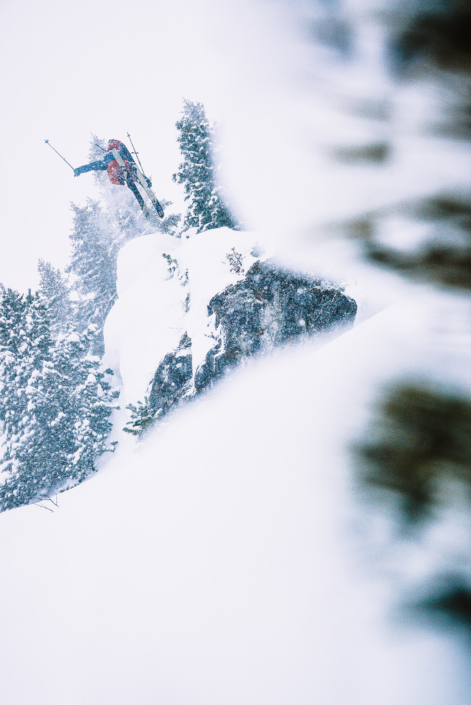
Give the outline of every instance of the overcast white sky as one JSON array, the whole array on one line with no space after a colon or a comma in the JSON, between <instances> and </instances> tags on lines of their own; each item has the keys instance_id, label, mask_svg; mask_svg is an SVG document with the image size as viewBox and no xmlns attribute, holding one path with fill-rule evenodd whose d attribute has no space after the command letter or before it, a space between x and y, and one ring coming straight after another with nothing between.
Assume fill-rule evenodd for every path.
<instances>
[{"instance_id":1,"label":"overcast white sky","mask_svg":"<svg viewBox=\"0 0 471 705\"><path fill-rule=\"evenodd\" d=\"M211 2L123 0L82 0L78 2L63 2L59 0L3 0L0 6L0 65L2 168L0 172L1 239L0 282L23 290L37 285L36 265L39 257L64 267L68 256L68 236L71 226L70 201L83 203L87 196L94 196L94 180L90 174L74 179L71 169L44 144L47 138L74 167L86 163L91 131L104 138L125 139L129 130L139 151L145 170L153 176L157 197L179 201L181 190L170 179L179 162L175 125L184 97L204 103L211 117L220 118L216 86L222 82L221 68L208 41L215 18Z\"/></svg>"}]
</instances>

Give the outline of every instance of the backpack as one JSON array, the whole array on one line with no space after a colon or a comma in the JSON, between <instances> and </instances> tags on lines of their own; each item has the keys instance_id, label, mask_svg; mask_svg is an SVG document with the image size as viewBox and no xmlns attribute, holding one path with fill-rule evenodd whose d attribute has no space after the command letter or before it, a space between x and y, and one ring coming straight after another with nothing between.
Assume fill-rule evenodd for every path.
<instances>
[{"instance_id":1,"label":"backpack","mask_svg":"<svg viewBox=\"0 0 471 705\"><path fill-rule=\"evenodd\" d=\"M110 180L112 184L119 185L125 185L125 179L120 166L114 158L107 166L107 172ZM116 149L120 152L122 144L119 140L115 140L110 143L108 147L108 151L111 151L112 149ZM128 160L122 158L130 175L132 176L132 172Z\"/></svg>"}]
</instances>

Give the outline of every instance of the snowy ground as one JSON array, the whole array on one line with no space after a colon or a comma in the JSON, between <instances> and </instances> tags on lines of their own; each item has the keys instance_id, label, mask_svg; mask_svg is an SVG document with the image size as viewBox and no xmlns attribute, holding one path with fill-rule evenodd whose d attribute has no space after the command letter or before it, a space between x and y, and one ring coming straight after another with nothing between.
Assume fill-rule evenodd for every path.
<instances>
[{"instance_id":1,"label":"snowy ground","mask_svg":"<svg viewBox=\"0 0 471 705\"><path fill-rule=\"evenodd\" d=\"M91 480L59 497L60 508L25 507L0 515L0 543L2 626L0 661L2 701L6 705L125 705L162 703L178 705L267 704L434 705L471 703L467 654L460 632L437 633L391 616L399 596L432 572L447 541L470 534L465 516L444 517L416 544L398 546L355 492L347 447L368 420L367 405L379 380L420 371L422 377L435 377L437 355L449 387L457 386L469 361L469 312L464 303L426 297L391 307L320 349L309 343L250 364L202 399L176 414L138 443L123 445ZM451 304L461 311L461 339L457 341L458 320L449 316ZM424 349L435 349L434 363L424 363Z\"/></svg>"}]
</instances>

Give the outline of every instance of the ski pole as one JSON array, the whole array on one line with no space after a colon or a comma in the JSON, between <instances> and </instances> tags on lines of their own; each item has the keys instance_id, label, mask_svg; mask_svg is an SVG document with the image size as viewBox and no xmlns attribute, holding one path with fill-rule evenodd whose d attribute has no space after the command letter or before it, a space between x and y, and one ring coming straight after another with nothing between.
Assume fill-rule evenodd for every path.
<instances>
[{"instance_id":1,"label":"ski pole","mask_svg":"<svg viewBox=\"0 0 471 705\"><path fill-rule=\"evenodd\" d=\"M45 143L47 144L68 164L72 169L75 173L75 169L74 168L50 143L46 138Z\"/></svg>"},{"instance_id":2,"label":"ski pole","mask_svg":"<svg viewBox=\"0 0 471 705\"><path fill-rule=\"evenodd\" d=\"M145 173L144 171L137 152L134 146L130 135L128 131L127 135L130 141L132 147L134 151L133 153L136 155L138 161L142 172Z\"/></svg>"},{"instance_id":3,"label":"ski pole","mask_svg":"<svg viewBox=\"0 0 471 705\"><path fill-rule=\"evenodd\" d=\"M96 142L96 137L93 133L89 133L91 134L94 141L94 145L99 148L103 151L105 152L108 151Z\"/></svg>"}]
</instances>

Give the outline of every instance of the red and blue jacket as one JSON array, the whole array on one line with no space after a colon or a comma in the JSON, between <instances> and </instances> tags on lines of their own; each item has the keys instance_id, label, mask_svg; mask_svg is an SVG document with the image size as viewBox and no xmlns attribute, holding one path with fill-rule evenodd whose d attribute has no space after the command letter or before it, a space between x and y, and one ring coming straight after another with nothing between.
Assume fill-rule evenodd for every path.
<instances>
[{"instance_id":1,"label":"red and blue jacket","mask_svg":"<svg viewBox=\"0 0 471 705\"><path fill-rule=\"evenodd\" d=\"M131 178L133 182L137 180L136 171L136 165L131 154L125 145L116 139L109 142L107 153L102 160L95 161L80 167L74 170L75 176L91 171L107 171L111 182L117 185L124 185ZM111 150L114 149L118 151L125 164L127 173L123 173L123 168L119 166Z\"/></svg>"}]
</instances>

